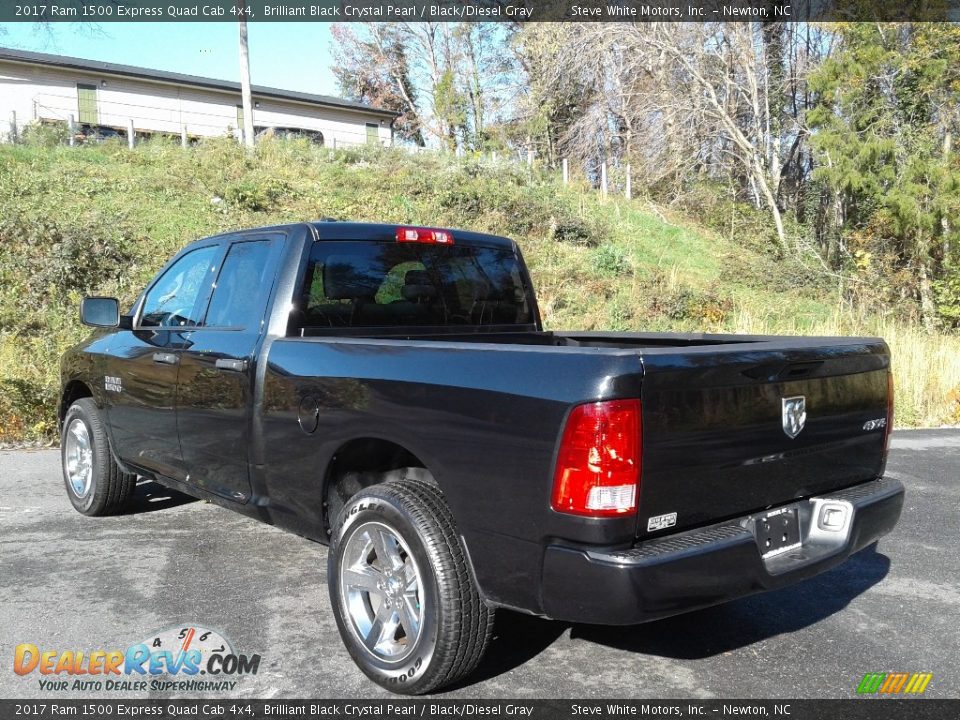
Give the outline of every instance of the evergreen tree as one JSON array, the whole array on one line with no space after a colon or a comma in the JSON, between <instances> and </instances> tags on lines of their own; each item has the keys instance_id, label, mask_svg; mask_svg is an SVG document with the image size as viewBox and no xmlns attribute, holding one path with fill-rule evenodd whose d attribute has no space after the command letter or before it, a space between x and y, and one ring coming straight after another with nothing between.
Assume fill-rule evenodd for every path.
<instances>
[{"instance_id":1,"label":"evergreen tree","mask_svg":"<svg viewBox=\"0 0 960 720\"><path fill-rule=\"evenodd\" d=\"M960 168L951 150L960 104L960 27L943 24L849 24L838 28L843 40L842 49L824 62L810 77L811 88L819 94L819 103L807 116L814 133L811 142L819 157L816 175L836 193L839 221L845 233L860 231L867 233L879 251L891 256L908 272L927 328L937 325L935 279L952 266L951 238L956 232L955 216L960 205Z\"/></svg>"}]
</instances>

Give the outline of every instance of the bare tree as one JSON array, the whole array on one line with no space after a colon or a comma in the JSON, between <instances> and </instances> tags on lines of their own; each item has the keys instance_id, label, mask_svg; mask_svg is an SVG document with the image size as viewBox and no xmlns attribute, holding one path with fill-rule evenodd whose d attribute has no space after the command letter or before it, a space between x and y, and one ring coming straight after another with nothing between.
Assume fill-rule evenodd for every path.
<instances>
[{"instance_id":1,"label":"bare tree","mask_svg":"<svg viewBox=\"0 0 960 720\"><path fill-rule=\"evenodd\" d=\"M808 28L806 48L800 31L792 27L769 27L758 23L666 24L599 23L573 26L525 25L519 32L519 46L530 81L530 106L526 115L563 154L577 160L589 170L603 160L615 164L629 161L640 183L661 190L671 187L677 196L703 175L732 186L769 212L783 251L792 251L783 223L783 174L788 172L792 188L810 174L810 165L800 166L808 137L804 126L805 61L812 51Z\"/></svg>"},{"instance_id":2,"label":"bare tree","mask_svg":"<svg viewBox=\"0 0 960 720\"><path fill-rule=\"evenodd\" d=\"M335 23L331 30L337 62L333 70L342 93L348 97L400 113L394 125L400 137L420 146L424 145L423 129L426 121L418 104L417 91L412 81L406 39L397 23L370 23Z\"/></svg>"},{"instance_id":3,"label":"bare tree","mask_svg":"<svg viewBox=\"0 0 960 720\"><path fill-rule=\"evenodd\" d=\"M422 145L428 138L450 150L481 147L486 143L488 123L502 120L504 101L513 68L511 55L504 52L505 32L494 23L370 23L335 24L332 31L338 64L334 71L343 92L352 97L373 102L403 113L398 123L402 135Z\"/></svg>"},{"instance_id":4,"label":"bare tree","mask_svg":"<svg viewBox=\"0 0 960 720\"><path fill-rule=\"evenodd\" d=\"M779 137L771 132L770 78L757 23L728 24L722 28L709 24L687 26L685 33L678 33L675 25L658 24L644 32L644 40L678 71L679 77L689 89L700 96L703 102L694 108L708 122L722 130L728 143L725 150L744 170L749 181L772 216L779 242L785 251L790 250L777 197L781 172Z\"/></svg>"}]
</instances>

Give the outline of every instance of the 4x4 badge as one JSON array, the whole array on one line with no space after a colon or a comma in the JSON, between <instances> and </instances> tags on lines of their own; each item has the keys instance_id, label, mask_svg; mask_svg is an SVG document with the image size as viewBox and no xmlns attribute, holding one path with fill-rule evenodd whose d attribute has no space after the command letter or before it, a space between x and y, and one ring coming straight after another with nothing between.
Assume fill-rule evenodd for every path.
<instances>
[{"instance_id":1,"label":"4x4 badge","mask_svg":"<svg viewBox=\"0 0 960 720\"><path fill-rule=\"evenodd\" d=\"M791 438L796 438L803 429L806 421L805 396L795 396L782 398L782 426L786 435Z\"/></svg>"}]
</instances>

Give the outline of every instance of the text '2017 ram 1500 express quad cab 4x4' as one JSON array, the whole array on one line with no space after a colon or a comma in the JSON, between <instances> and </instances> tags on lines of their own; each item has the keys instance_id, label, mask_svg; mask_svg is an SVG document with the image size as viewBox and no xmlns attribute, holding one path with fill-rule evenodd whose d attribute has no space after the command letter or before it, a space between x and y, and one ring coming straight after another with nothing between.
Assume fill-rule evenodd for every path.
<instances>
[{"instance_id":1,"label":"text '2017 ram 1500 express quad cab 4x4'","mask_svg":"<svg viewBox=\"0 0 960 720\"><path fill-rule=\"evenodd\" d=\"M64 480L72 505L89 516L117 512L131 495L137 474L329 545L329 597L342 638L361 670L385 688L408 693L425 693L470 674L489 644L495 608L507 608L566 621L620 625L645 622L796 582L836 565L893 528L902 508L903 486L884 474L892 411L889 352L881 339L543 331L528 272L516 244L509 239L460 230L321 221L236 232L193 242L165 266L124 316L113 298L84 299L81 319L100 330L63 356L60 412Z\"/></svg>"}]
</instances>

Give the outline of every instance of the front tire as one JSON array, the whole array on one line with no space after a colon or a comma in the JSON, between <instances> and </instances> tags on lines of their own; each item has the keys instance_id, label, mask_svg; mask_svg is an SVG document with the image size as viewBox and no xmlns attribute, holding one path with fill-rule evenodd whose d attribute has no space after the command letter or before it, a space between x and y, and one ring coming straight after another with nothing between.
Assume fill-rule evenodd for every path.
<instances>
[{"instance_id":1,"label":"front tire","mask_svg":"<svg viewBox=\"0 0 960 720\"><path fill-rule=\"evenodd\" d=\"M373 681L394 693L423 694L457 681L473 671L484 654L492 633L494 613L482 600L473 580L449 509L436 485L417 480L406 479L362 489L345 504L334 525L328 559L328 581L332 606L341 637L357 665Z\"/></svg>"},{"instance_id":2,"label":"front tire","mask_svg":"<svg viewBox=\"0 0 960 720\"><path fill-rule=\"evenodd\" d=\"M61 452L64 481L69 499L77 511L88 516L102 516L121 513L128 504L136 483L136 476L122 471L113 458L106 430L99 410L91 398L83 398L73 403L66 413L62 427Z\"/></svg>"}]
</instances>

